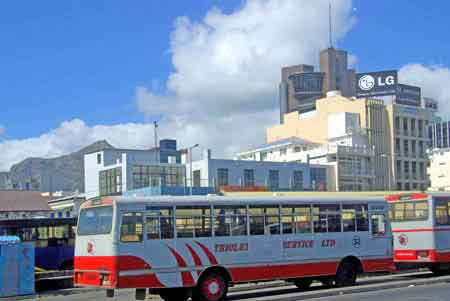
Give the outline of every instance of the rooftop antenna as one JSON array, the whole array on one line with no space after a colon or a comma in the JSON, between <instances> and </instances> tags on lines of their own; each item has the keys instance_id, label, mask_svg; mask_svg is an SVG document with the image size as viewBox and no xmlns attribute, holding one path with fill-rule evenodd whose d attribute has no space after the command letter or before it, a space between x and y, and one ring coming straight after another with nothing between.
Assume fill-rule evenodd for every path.
<instances>
[{"instance_id":1,"label":"rooftop antenna","mask_svg":"<svg viewBox=\"0 0 450 301\"><path fill-rule=\"evenodd\" d=\"M329 47L332 48L333 48L332 31L332 11L331 0L330 0L329 5Z\"/></svg>"}]
</instances>

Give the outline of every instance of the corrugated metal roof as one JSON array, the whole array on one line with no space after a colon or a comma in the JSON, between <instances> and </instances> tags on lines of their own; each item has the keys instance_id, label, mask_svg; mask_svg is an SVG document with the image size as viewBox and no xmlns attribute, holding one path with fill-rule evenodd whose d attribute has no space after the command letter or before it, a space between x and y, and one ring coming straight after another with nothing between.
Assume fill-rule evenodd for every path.
<instances>
[{"instance_id":1,"label":"corrugated metal roof","mask_svg":"<svg viewBox=\"0 0 450 301\"><path fill-rule=\"evenodd\" d=\"M0 212L27 211L27 212L34 211L51 211L51 209L47 202L48 202L48 198L43 197L40 192L34 191L28 191L6 190L0 190Z\"/></svg>"}]
</instances>

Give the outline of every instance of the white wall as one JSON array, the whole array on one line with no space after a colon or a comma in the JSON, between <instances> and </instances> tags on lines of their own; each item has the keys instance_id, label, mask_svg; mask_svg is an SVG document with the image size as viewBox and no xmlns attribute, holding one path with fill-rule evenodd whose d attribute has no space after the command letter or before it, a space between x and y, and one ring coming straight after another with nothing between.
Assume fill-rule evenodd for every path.
<instances>
[{"instance_id":1,"label":"white wall","mask_svg":"<svg viewBox=\"0 0 450 301\"><path fill-rule=\"evenodd\" d=\"M450 190L450 149L446 149L444 150L436 150L431 154L430 159L430 167L428 167L427 172L429 175L431 183L430 188L432 190Z\"/></svg>"}]
</instances>

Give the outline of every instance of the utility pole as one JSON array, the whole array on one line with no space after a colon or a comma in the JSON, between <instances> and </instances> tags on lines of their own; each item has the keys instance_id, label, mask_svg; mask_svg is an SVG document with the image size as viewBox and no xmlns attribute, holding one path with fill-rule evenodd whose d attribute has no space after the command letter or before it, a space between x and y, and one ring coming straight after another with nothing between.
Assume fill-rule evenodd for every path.
<instances>
[{"instance_id":1,"label":"utility pole","mask_svg":"<svg viewBox=\"0 0 450 301\"><path fill-rule=\"evenodd\" d=\"M157 121L154 121L154 140L155 156L155 163L159 163L158 148L158 140L157 131L158 125Z\"/></svg>"},{"instance_id":2,"label":"utility pole","mask_svg":"<svg viewBox=\"0 0 450 301\"><path fill-rule=\"evenodd\" d=\"M329 47L332 48L333 48L332 31L332 11L331 0L330 0L329 5Z\"/></svg>"}]
</instances>

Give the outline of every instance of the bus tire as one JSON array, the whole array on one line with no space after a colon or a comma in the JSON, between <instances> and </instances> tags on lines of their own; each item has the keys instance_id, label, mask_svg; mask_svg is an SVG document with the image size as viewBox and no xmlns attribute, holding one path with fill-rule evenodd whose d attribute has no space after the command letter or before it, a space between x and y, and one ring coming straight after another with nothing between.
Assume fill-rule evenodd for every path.
<instances>
[{"instance_id":1,"label":"bus tire","mask_svg":"<svg viewBox=\"0 0 450 301\"><path fill-rule=\"evenodd\" d=\"M353 262L349 260L343 260L345 261L341 262L338 268L335 278L335 283L336 287L342 287L355 285L356 281L357 272L357 268Z\"/></svg>"},{"instance_id":2,"label":"bus tire","mask_svg":"<svg viewBox=\"0 0 450 301\"><path fill-rule=\"evenodd\" d=\"M185 301L189 299L188 289L184 288L165 288L167 289L162 289L158 290L158 292L161 298L166 301Z\"/></svg>"},{"instance_id":3,"label":"bus tire","mask_svg":"<svg viewBox=\"0 0 450 301\"><path fill-rule=\"evenodd\" d=\"M297 286L298 289L303 290L308 290L311 285L313 281L311 278L298 278L293 281L294 285Z\"/></svg>"},{"instance_id":4,"label":"bus tire","mask_svg":"<svg viewBox=\"0 0 450 301\"><path fill-rule=\"evenodd\" d=\"M215 272L211 272L202 276L198 282L197 286L193 289L192 298L193 301L219 301L224 300L227 294L228 290L228 281L220 274Z\"/></svg>"}]
</instances>

